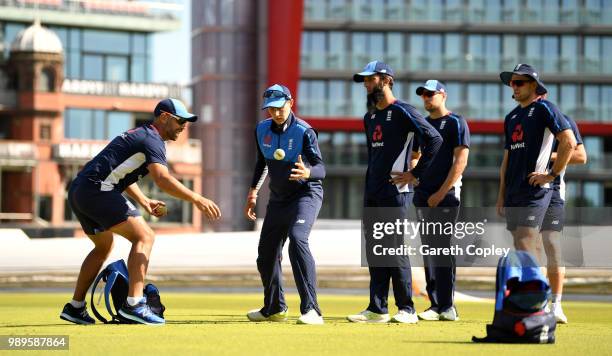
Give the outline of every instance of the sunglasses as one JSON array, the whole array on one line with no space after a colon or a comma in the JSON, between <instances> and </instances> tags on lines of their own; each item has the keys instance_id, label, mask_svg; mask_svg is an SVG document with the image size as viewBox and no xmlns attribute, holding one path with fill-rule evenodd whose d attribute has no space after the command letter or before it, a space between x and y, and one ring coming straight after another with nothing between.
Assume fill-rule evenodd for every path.
<instances>
[{"instance_id":1,"label":"sunglasses","mask_svg":"<svg viewBox=\"0 0 612 356\"><path fill-rule=\"evenodd\" d=\"M275 90L269 90L271 91L266 91L263 96L265 98L280 98L284 97L285 99L290 100L291 98L290 96L281 91Z\"/></svg>"},{"instance_id":2,"label":"sunglasses","mask_svg":"<svg viewBox=\"0 0 612 356\"><path fill-rule=\"evenodd\" d=\"M440 92L434 91L428 91L426 90L422 92L421 96L424 97L430 98L439 93Z\"/></svg>"},{"instance_id":3,"label":"sunglasses","mask_svg":"<svg viewBox=\"0 0 612 356\"><path fill-rule=\"evenodd\" d=\"M177 116L165 111L161 111L169 115L175 119L178 123L180 126L185 125L188 121L188 120Z\"/></svg>"},{"instance_id":4,"label":"sunglasses","mask_svg":"<svg viewBox=\"0 0 612 356\"><path fill-rule=\"evenodd\" d=\"M510 86L513 87L511 86L521 87L527 83L532 82L534 81L532 80L511 80L509 83Z\"/></svg>"}]
</instances>

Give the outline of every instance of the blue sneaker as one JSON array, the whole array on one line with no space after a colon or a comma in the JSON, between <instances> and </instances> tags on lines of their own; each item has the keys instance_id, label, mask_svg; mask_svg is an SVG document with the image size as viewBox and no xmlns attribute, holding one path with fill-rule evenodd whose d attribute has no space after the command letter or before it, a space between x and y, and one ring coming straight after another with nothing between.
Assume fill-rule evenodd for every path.
<instances>
[{"instance_id":1,"label":"blue sneaker","mask_svg":"<svg viewBox=\"0 0 612 356\"><path fill-rule=\"evenodd\" d=\"M154 313L146 302L145 298L135 306L130 306L126 301L118 312L120 316L126 319L133 321L137 323L149 325L160 325L165 324L165 320Z\"/></svg>"},{"instance_id":2,"label":"blue sneaker","mask_svg":"<svg viewBox=\"0 0 612 356\"><path fill-rule=\"evenodd\" d=\"M76 308L69 303L64 306L62 313L60 314L60 318L62 319L76 324L87 325L95 324L95 320L89 316L87 310L86 305L80 308Z\"/></svg>"}]
</instances>

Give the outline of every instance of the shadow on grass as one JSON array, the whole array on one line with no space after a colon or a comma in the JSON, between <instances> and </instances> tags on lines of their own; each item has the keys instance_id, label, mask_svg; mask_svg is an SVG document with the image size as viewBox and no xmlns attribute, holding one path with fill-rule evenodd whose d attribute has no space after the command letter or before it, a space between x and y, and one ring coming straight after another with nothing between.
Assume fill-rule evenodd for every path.
<instances>
[{"instance_id":1,"label":"shadow on grass","mask_svg":"<svg viewBox=\"0 0 612 356\"><path fill-rule=\"evenodd\" d=\"M208 324L212 325L217 324L238 324L253 323L248 320L184 320L168 321L167 319L166 324L171 325L183 325L204 324Z\"/></svg>"},{"instance_id":2,"label":"shadow on grass","mask_svg":"<svg viewBox=\"0 0 612 356\"><path fill-rule=\"evenodd\" d=\"M245 315L227 314L192 314L186 315L174 315L177 316L202 317L203 318L234 318L234 322L245 322L243 321L249 322ZM345 317L337 316L329 317L324 315L323 317L325 321L336 322L349 322ZM286 323L291 323L297 321L297 315L294 317L290 317ZM170 321L166 320L166 323L172 323L181 322L180 320L176 321ZM201 320L204 322L215 322L212 320ZM219 321L225 323L230 322L229 320L223 320Z\"/></svg>"},{"instance_id":3,"label":"shadow on grass","mask_svg":"<svg viewBox=\"0 0 612 356\"><path fill-rule=\"evenodd\" d=\"M462 341L446 341L443 340L439 341L403 341L403 343L418 344L461 344L466 345L464 344L484 345L481 343L477 343L470 341L472 340Z\"/></svg>"},{"instance_id":4,"label":"shadow on grass","mask_svg":"<svg viewBox=\"0 0 612 356\"><path fill-rule=\"evenodd\" d=\"M0 325L0 328L11 328L30 327L50 327L65 326L72 325L74 324L61 323L58 323L54 324L26 324L4 325Z\"/></svg>"}]
</instances>

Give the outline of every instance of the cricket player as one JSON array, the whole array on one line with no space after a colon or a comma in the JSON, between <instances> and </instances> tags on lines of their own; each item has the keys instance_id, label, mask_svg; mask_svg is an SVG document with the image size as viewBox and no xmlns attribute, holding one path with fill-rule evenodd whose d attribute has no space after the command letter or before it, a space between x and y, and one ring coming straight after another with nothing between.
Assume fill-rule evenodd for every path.
<instances>
[{"instance_id":1,"label":"cricket player","mask_svg":"<svg viewBox=\"0 0 612 356\"><path fill-rule=\"evenodd\" d=\"M443 138L443 143L429 168L422 174L419 183L415 188L413 202L417 210L417 217L430 221L444 224L448 222L455 223L459 212L460 200L461 178L467 164L469 152L470 138L469 128L463 117L446 109L447 90L444 84L437 80L429 80L416 89L416 94L422 98L425 110L430 114L425 120L434 127ZM447 256L424 256L426 284L427 291L431 305L426 311L418 314L420 320L437 320L458 321L459 317L454 302L455 281L456 271L454 255ZM438 248L450 248L452 236L432 235L421 236L423 244ZM415 144L412 151L418 151L419 145Z\"/></svg>"},{"instance_id":2,"label":"cricket player","mask_svg":"<svg viewBox=\"0 0 612 356\"><path fill-rule=\"evenodd\" d=\"M547 274L552 290L552 301L551 310L555 315L557 322L566 324L568 322L567 318L563 311L561 304L562 294L565 272L565 268L563 265L562 253L560 240L564 225L565 219L565 182L564 180L565 170L563 170L553 183L552 194L551 200L543 221L541 229L542 244L547 258ZM586 164L587 157L582 138L576 123L571 117L564 115L564 117L568 122L575 137L577 145L571 156L569 164ZM556 159L558 141L555 141L549 167L551 167Z\"/></svg>"},{"instance_id":3,"label":"cricket player","mask_svg":"<svg viewBox=\"0 0 612 356\"><path fill-rule=\"evenodd\" d=\"M141 324L164 324L165 320L152 313L143 296L144 281L155 236L153 231L147 224L136 207L121 194L125 192L137 202L150 214L157 216L164 215L158 206L165 206L163 202L150 199L141 192L136 182L149 173L159 188L172 196L191 202L211 220L215 220L222 216L218 206L212 201L188 189L170 174L167 166L165 141L175 141L186 126L187 122L195 122L198 118L189 112L178 99L164 99L158 103L154 110L154 122L128 131L113 139L103 150L84 166L70 185L68 200L84 231L94 244L94 248L84 260L77 281L72 301L65 305L59 318L78 324L95 324L87 312L85 299L88 288L94 280L113 247L113 233L121 235L133 244L128 258L129 288L128 297L118 313L125 318Z\"/></svg>"},{"instance_id":4,"label":"cricket player","mask_svg":"<svg viewBox=\"0 0 612 356\"><path fill-rule=\"evenodd\" d=\"M395 98L392 91L394 74L391 66L379 61L374 61L367 64L363 71L352 76L355 82L363 83L367 93L369 112L364 115L364 127L367 141L368 159L364 199L364 207L391 207L400 214L399 218L406 218L413 193L413 185L419 184L419 180L432 162L442 143L441 136L418 112L414 107ZM410 262L406 256L397 267L384 267L370 266L370 302L367 308L358 314L346 316L350 322L384 322L417 323L418 319L414 309L412 297L412 282ZM415 136L421 144L422 157L414 168L410 170L412 143ZM398 312L390 319L388 312L388 296L390 279L393 284L393 289ZM371 233L366 209L364 213L364 225L366 236Z\"/></svg>"},{"instance_id":5,"label":"cricket player","mask_svg":"<svg viewBox=\"0 0 612 356\"><path fill-rule=\"evenodd\" d=\"M541 96L548 93L535 68L527 64L519 64L511 71L500 73L501 81L513 89L513 98L520 104L506 116L504 124L505 142L504 155L500 170L500 184L496 206L497 212L500 216L506 215L507 229L511 231L516 249L526 251L536 256L539 231L553 194L553 182L564 170L576 145L576 140L567 121L555 105ZM548 170L553 144L555 139L559 142L555 161L552 167Z\"/></svg>"},{"instance_id":6,"label":"cricket player","mask_svg":"<svg viewBox=\"0 0 612 356\"><path fill-rule=\"evenodd\" d=\"M310 250L308 240L311 229L317 217L322 204L323 196L322 180L326 174L315 131L304 121L295 116L292 110L294 100L288 88L283 85L274 84L263 93L264 101L262 109L267 109L270 117L258 124L255 131L257 158L250 190L248 194L245 209L246 217L252 220L256 219L255 209L258 192L266 176L266 169L270 179L270 196L259 240L257 264L264 289L264 306L260 309L251 310L247 314L248 319L255 322L264 321L282 322L287 320L288 310L284 296L281 265L283 245L289 237L289 256L296 284L301 301L300 308L301 316L297 319L297 324L324 324L322 314L317 301L315 262Z\"/></svg>"}]
</instances>

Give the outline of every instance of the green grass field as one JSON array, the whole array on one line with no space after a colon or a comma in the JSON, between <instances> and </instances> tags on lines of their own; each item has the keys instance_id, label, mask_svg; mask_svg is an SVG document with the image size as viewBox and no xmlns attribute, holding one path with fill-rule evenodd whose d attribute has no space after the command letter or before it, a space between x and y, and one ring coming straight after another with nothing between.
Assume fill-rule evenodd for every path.
<instances>
[{"instance_id":1,"label":"green grass field","mask_svg":"<svg viewBox=\"0 0 612 356\"><path fill-rule=\"evenodd\" d=\"M419 355L424 354L471 355L518 352L522 354L589 355L612 354L612 305L604 303L564 302L564 308L571 324L558 326L556 345L505 345L475 344L470 341L472 335L484 336L486 322L490 322L493 311L492 303L458 303L461 322L421 322L417 325L382 324L350 324L345 319L345 315L363 310L367 303L367 297L323 295L319 297L327 325L319 326L295 325L299 311L298 298L294 295L288 296L291 319L288 323L249 323L245 316L246 311L260 306L263 296L252 294L165 293L162 289L162 300L167 308L166 315L167 325L159 327L136 325L110 325L80 326L67 323L57 317L70 295L60 293L0 293L0 335L70 335L70 354L135 354L145 352L160 354L274 354L297 355L349 354L353 355L385 353ZM418 310L426 308L426 301L419 297L416 301ZM53 351L59 354L68 351Z\"/></svg>"}]
</instances>

